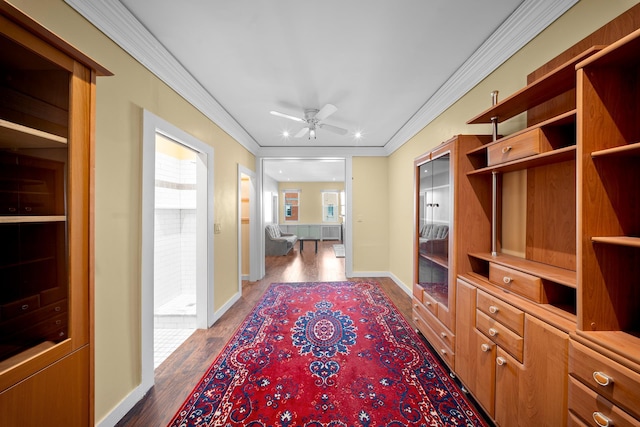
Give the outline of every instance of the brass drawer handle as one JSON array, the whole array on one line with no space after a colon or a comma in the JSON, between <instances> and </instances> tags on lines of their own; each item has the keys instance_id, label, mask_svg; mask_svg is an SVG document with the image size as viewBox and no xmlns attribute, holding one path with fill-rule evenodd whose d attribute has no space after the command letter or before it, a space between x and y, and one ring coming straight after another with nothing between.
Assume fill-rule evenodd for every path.
<instances>
[{"instance_id":1,"label":"brass drawer handle","mask_svg":"<svg viewBox=\"0 0 640 427\"><path fill-rule=\"evenodd\" d=\"M494 337L498 335L499 334L498 330L494 329L495 328L490 328L489 331L488 330L490 336Z\"/></svg>"},{"instance_id":2,"label":"brass drawer handle","mask_svg":"<svg viewBox=\"0 0 640 427\"><path fill-rule=\"evenodd\" d=\"M511 149L512 151L512 146L506 146L502 148L502 153L505 154L509 152Z\"/></svg>"},{"instance_id":3,"label":"brass drawer handle","mask_svg":"<svg viewBox=\"0 0 640 427\"><path fill-rule=\"evenodd\" d=\"M506 284L508 284L512 282L513 280L512 278L508 276L504 276L503 278L503 282Z\"/></svg>"},{"instance_id":4,"label":"brass drawer handle","mask_svg":"<svg viewBox=\"0 0 640 427\"><path fill-rule=\"evenodd\" d=\"M488 344L484 343L480 346L482 352L488 352L491 348Z\"/></svg>"},{"instance_id":5,"label":"brass drawer handle","mask_svg":"<svg viewBox=\"0 0 640 427\"><path fill-rule=\"evenodd\" d=\"M613 426L614 424L613 420L605 416L605 415L598 411L597 411L593 413L593 418L597 425L603 427Z\"/></svg>"},{"instance_id":6,"label":"brass drawer handle","mask_svg":"<svg viewBox=\"0 0 640 427\"><path fill-rule=\"evenodd\" d=\"M506 365L507 361L504 357L497 357L496 360L497 365L501 366Z\"/></svg>"},{"instance_id":7,"label":"brass drawer handle","mask_svg":"<svg viewBox=\"0 0 640 427\"><path fill-rule=\"evenodd\" d=\"M495 314L498 313L499 309L497 306L492 306L494 305L490 306L489 307L489 311L491 314Z\"/></svg>"},{"instance_id":8,"label":"brass drawer handle","mask_svg":"<svg viewBox=\"0 0 640 427\"><path fill-rule=\"evenodd\" d=\"M599 371L595 371L594 373L593 371L593 377L597 384L604 387L609 385L613 382L613 378L604 373Z\"/></svg>"}]
</instances>

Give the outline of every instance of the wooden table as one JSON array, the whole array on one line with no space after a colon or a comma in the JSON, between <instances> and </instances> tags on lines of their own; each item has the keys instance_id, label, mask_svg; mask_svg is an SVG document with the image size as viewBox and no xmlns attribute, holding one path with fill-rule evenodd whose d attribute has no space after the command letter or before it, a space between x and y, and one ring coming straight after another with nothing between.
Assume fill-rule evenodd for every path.
<instances>
[{"instance_id":1,"label":"wooden table","mask_svg":"<svg viewBox=\"0 0 640 427\"><path fill-rule=\"evenodd\" d=\"M318 243L319 239L317 238L305 237L301 237L303 238L299 238L300 246L300 252L302 252L304 247L304 242L307 241L314 241L315 243L315 253L317 254L318 247Z\"/></svg>"}]
</instances>

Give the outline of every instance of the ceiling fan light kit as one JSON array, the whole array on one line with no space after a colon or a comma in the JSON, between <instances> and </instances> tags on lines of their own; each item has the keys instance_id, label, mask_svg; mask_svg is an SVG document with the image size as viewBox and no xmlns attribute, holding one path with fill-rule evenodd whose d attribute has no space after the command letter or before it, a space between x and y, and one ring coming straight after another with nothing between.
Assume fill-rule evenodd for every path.
<instances>
[{"instance_id":1,"label":"ceiling fan light kit","mask_svg":"<svg viewBox=\"0 0 640 427\"><path fill-rule=\"evenodd\" d=\"M345 135L348 131L347 129L323 123L324 120L337 111L337 107L331 104L327 104L319 110L317 109L304 109L304 118L294 116L276 111L270 111L272 115L303 123L306 125L298 132L293 136L296 138L302 138L308 131L308 140L316 139L318 129L328 130L329 131L341 135Z\"/></svg>"}]
</instances>

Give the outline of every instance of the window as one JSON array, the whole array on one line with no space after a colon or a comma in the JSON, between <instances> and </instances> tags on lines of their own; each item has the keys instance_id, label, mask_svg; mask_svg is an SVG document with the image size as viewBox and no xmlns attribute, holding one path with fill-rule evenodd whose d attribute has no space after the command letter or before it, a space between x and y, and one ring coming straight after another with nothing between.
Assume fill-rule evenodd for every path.
<instances>
[{"instance_id":1,"label":"window","mask_svg":"<svg viewBox=\"0 0 640 427\"><path fill-rule=\"evenodd\" d=\"M284 221L298 221L299 207L299 190L284 190Z\"/></svg>"},{"instance_id":2,"label":"window","mask_svg":"<svg viewBox=\"0 0 640 427\"><path fill-rule=\"evenodd\" d=\"M339 191L322 191L322 214L323 222L339 222L339 218L341 214L341 206L339 202Z\"/></svg>"}]
</instances>

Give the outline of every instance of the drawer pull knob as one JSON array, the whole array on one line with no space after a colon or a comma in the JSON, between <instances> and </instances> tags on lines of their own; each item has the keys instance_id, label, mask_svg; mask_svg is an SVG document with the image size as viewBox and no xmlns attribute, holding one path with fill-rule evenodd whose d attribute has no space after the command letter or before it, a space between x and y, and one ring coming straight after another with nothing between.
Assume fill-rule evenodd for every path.
<instances>
[{"instance_id":1,"label":"drawer pull knob","mask_svg":"<svg viewBox=\"0 0 640 427\"><path fill-rule=\"evenodd\" d=\"M512 146L506 146L502 148L502 153L505 154L509 152L512 148Z\"/></svg>"},{"instance_id":2,"label":"drawer pull knob","mask_svg":"<svg viewBox=\"0 0 640 427\"><path fill-rule=\"evenodd\" d=\"M428 301L424 304L426 304L426 306L431 306L431 302Z\"/></svg>"},{"instance_id":3,"label":"drawer pull knob","mask_svg":"<svg viewBox=\"0 0 640 427\"><path fill-rule=\"evenodd\" d=\"M22 310L24 311L29 309L29 305L27 304L23 304L21 307Z\"/></svg>"},{"instance_id":4,"label":"drawer pull knob","mask_svg":"<svg viewBox=\"0 0 640 427\"><path fill-rule=\"evenodd\" d=\"M498 313L499 309L497 306L492 306L494 305L490 306L489 307L489 311L491 314L495 314Z\"/></svg>"},{"instance_id":5,"label":"drawer pull knob","mask_svg":"<svg viewBox=\"0 0 640 427\"><path fill-rule=\"evenodd\" d=\"M598 411L597 411L593 413L593 418L597 425L603 427L612 426L614 425L613 420L605 416L605 415Z\"/></svg>"},{"instance_id":6,"label":"drawer pull knob","mask_svg":"<svg viewBox=\"0 0 640 427\"><path fill-rule=\"evenodd\" d=\"M440 352L444 355L448 354L446 353L448 352L444 349L440 349Z\"/></svg>"},{"instance_id":7,"label":"drawer pull knob","mask_svg":"<svg viewBox=\"0 0 640 427\"><path fill-rule=\"evenodd\" d=\"M447 336L448 335L444 332L441 332L441 336L442 338L446 338Z\"/></svg>"},{"instance_id":8,"label":"drawer pull knob","mask_svg":"<svg viewBox=\"0 0 640 427\"><path fill-rule=\"evenodd\" d=\"M503 278L503 282L506 284L507 284L511 283L513 279L512 278L508 276L504 276Z\"/></svg>"},{"instance_id":9,"label":"drawer pull knob","mask_svg":"<svg viewBox=\"0 0 640 427\"><path fill-rule=\"evenodd\" d=\"M14 213L18 210L14 207L10 207L8 210L9 212Z\"/></svg>"},{"instance_id":10,"label":"drawer pull knob","mask_svg":"<svg viewBox=\"0 0 640 427\"><path fill-rule=\"evenodd\" d=\"M490 336L494 337L498 335L498 331L496 329L492 328L490 328L489 331L488 330Z\"/></svg>"},{"instance_id":11,"label":"drawer pull knob","mask_svg":"<svg viewBox=\"0 0 640 427\"><path fill-rule=\"evenodd\" d=\"M505 358L503 357L497 357L496 360L496 364L500 366L506 365L507 362Z\"/></svg>"},{"instance_id":12,"label":"drawer pull knob","mask_svg":"<svg viewBox=\"0 0 640 427\"><path fill-rule=\"evenodd\" d=\"M613 378L602 372L598 371L597 371L593 373L593 377L596 382L597 383L601 386L607 386L613 383Z\"/></svg>"},{"instance_id":13,"label":"drawer pull knob","mask_svg":"<svg viewBox=\"0 0 640 427\"><path fill-rule=\"evenodd\" d=\"M416 302L414 305L414 308L418 308L418 304Z\"/></svg>"},{"instance_id":14,"label":"drawer pull knob","mask_svg":"<svg viewBox=\"0 0 640 427\"><path fill-rule=\"evenodd\" d=\"M488 344L484 343L480 346L482 352L487 352L489 351L491 347Z\"/></svg>"}]
</instances>

